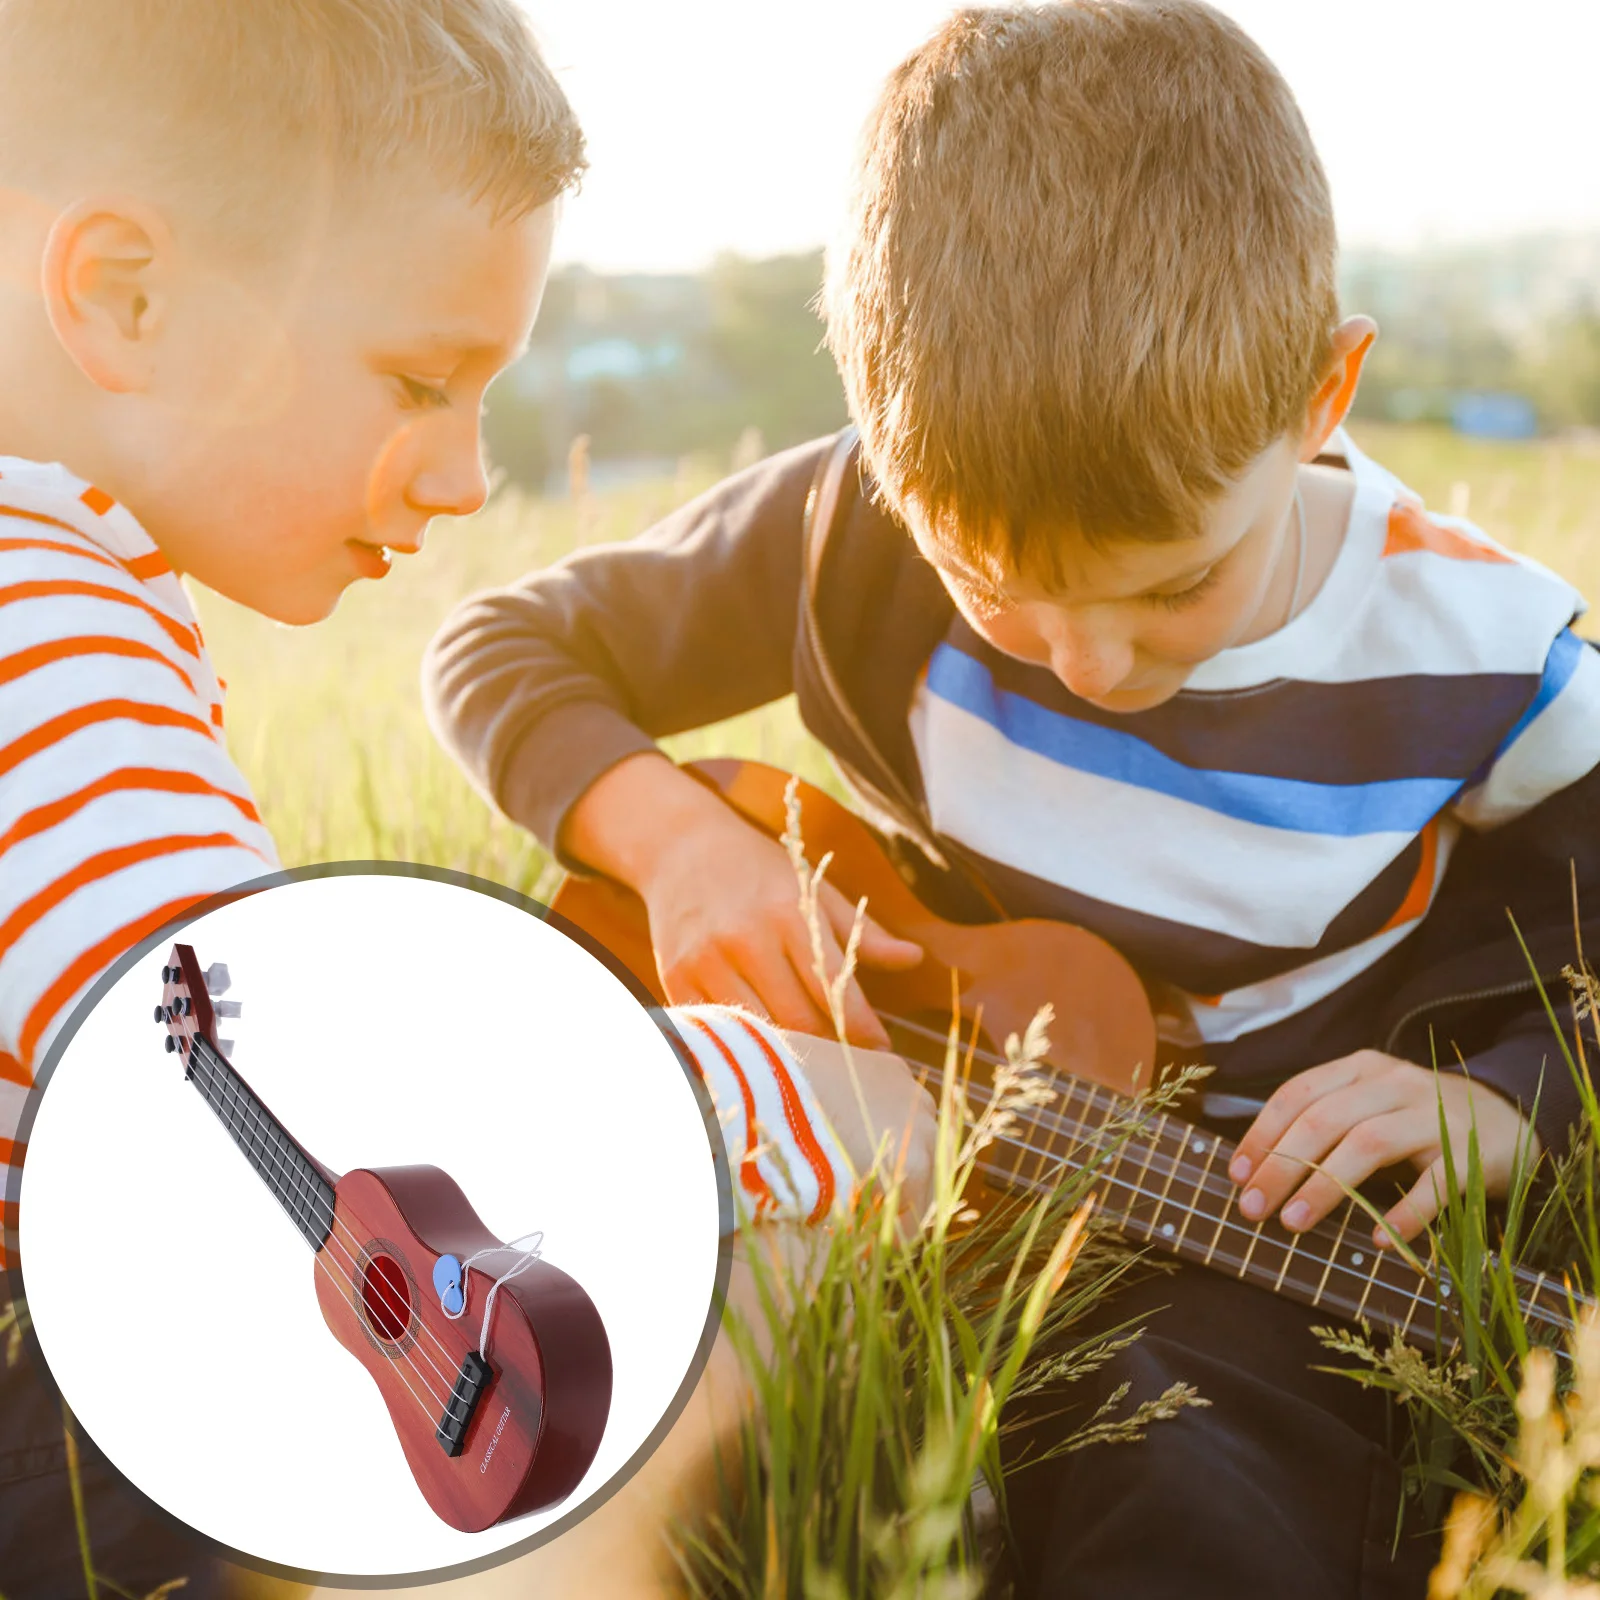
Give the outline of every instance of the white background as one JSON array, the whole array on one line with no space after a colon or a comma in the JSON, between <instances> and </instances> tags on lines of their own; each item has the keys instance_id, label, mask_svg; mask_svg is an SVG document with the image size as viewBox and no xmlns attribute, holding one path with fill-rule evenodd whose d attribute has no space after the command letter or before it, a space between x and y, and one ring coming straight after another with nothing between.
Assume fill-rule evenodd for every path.
<instances>
[{"instance_id":1,"label":"white background","mask_svg":"<svg viewBox=\"0 0 1600 1600\"><path fill-rule=\"evenodd\" d=\"M955 8L948 0L682 0L667 6L656 0L521 0L587 134L591 166L556 235L556 258L611 270L671 270L701 266L723 249L754 255L812 249L827 240L844 205L855 139L884 76ZM1291 84L1327 171L1345 245L1496 236L1525 229L1600 229L1593 72L1600 57L1600 4L1577 0L1341 0L1335 7L1280 0L1219 0L1219 7L1255 38Z\"/></svg>"},{"instance_id":2,"label":"white background","mask_svg":"<svg viewBox=\"0 0 1600 1600\"><path fill-rule=\"evenodd\" d=\"M685 1378L705 1326L716 1272L719 1209L708 1135L697 1101L674 1054L646 1012L603 965L550 925L486 895L424 879L363 875L288 883L209 914L180 933L202 962L227 961L244 1016L218 1025L238 1042L232 1061L302 1146L334 1171L428 1161L453 1175L491 1232L504 1240L542 1227L546 1259L581 1282L604 1317L615 1367L612 1409L598 1457L575 1496L548 1511L470 1536L435 1517L414 1484L374 1382L322 1323L309 1248L181 1070L153 1019L166 945L126 973L77 1030L43 1093L23 1173L20 1220L24 1283L39 1338L58 1384L89 1435L143 1491L196 1528L249 1555L310 1572L379 1575L438 1569L524 1540L605 1484L655 1428Z\"/></svg>"}]
</instances>

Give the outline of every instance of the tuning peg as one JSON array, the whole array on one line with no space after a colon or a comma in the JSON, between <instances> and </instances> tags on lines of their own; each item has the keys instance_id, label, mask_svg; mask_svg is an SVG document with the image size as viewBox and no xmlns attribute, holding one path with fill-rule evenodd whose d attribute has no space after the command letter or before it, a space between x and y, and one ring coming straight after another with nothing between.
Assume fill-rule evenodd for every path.
<instances>
[{"instance_id":1,"label":"tuning peg","mask_svg":"<svg viewBox=\"0 0 1600 1600\"><path fill-rule=\"evenodd\" d=\"M214 1015L218 1017L239 1018L242 1013L242 1001L236 1000L219 1000L214 1002L213 1007Z\"/></svg>"},{"instance_id":2,"label":"tuning peg","mask_svg":"<svg viewBox=\"0 0 1600 1600\"><path fill-rule=\"evenodd\" d=\"M230 1060L235 1044L234 1039L218 1037L215 1041L217 1048L223 1057Z\"/></svg>"},{"instance_id":3,"label":"tuning peg","mask_svg":"<svg viewBox=\"0 0 1600 1600\"><path fill-rule=\"evenodd\" d=\"M209 995L215 996L225 993L232 982L227 964L218 962L208 967L202 977Z\"/></svg>"}]
</instances>

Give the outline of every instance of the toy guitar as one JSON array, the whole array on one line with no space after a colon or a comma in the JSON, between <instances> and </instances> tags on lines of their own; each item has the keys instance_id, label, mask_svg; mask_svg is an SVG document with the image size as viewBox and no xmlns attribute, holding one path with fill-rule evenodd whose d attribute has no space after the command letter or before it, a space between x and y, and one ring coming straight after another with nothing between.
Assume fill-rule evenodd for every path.
<instances>
[{"instance_id":1,"label":"toy guitar","mask_svg":"<svg viewBox=\"0 0 1600 1600\"><path fill-rule=\"evenodd\" d=\"M610 1349L602 1319L580 1284L530 1251L505 1245L490 1234L453 1178L427 1165L354 1170L337 1177L300 1147L229 1063L215 1031L217 1012L237 1015L237 1002L211 1001L229 985L225 966L202 972L191 946L175 943L163 974L163 995L155 1014L194 1084L315 1253L315 1288L320 1309L336 1339L366 1367L381 1392L418 1487L439 1518L471 1533L552 1505L574 1490L595 1456L607 1421L613 1384Z\"/></svg>"},{"instance_id":2,"label":"toy guitar","mask_svg":"<svg viewBox=\"0 0 1600 1600\"><path fill-rule=\"evenodd\" d=\"M1129 1237L1354 1322L1363 1320L1432 1348L1453 1342L1452 1284L1443 1273L1418 1272L1398 1250L1373 1248L1370 1218L1353 1201L1305 1233L1288 1232L1274 1218L1253 1224L1237 1214L1235 1185L1226 1176L1234 1144L1168 1113L1144 1112L1130 1096L1137 1068L1155 1061L1156 1029L1145 989L1130 965L1104 941L1080 928L1033 918L970 927L938 918L914 896L862 821L829 796L803 781L798 785L802 838L812 861L831 851L828 879L853 902L865 894L872 918L888 932L922 945L925 959L909 971L858 970L858 980L901 1053L936 1094L942 1079L954 972L962 1015L981 1022L984 1045L975 1051L969 1096L981 1108L999 1055L992 1042L1023 1031L1042 1003L1053 1006L1051 1065L1057 1070L1059 1095L1053 1106L1019 1110L1015 1133L992 1144L978 1162L983 1180L998 1189L1049 1189L1061 1170L1099 1164L1101 1209ZM566 879L551 906L600 942L661 998L645 907L631 892L604 878ZM787 774L759 763L711 759L686 768L763 831L777 838L784 830ZM1545 1273L1512 1266L1516 1292L1530 1327L1563 1333L1591 1299Z\"/></svg>"}]
</instances>

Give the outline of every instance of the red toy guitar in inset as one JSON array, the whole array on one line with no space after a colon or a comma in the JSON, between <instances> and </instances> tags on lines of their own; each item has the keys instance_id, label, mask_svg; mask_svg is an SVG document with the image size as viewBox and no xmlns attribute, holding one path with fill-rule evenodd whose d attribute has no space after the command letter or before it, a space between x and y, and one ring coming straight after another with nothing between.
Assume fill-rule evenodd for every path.
<instances>
[{"instance_id":1,"label":"red toy guitar in inset","mask_svg":"<svg viewBox=\"0 0 1600 1600\"><path fill-rule=\"evenodd\" d=\"M609 1343L599 1312L578 1282L527 1250L504 1244L488 1231L453 1178L427 1165L353 1170L338 1177L300 1147L226 1059L216 1033L216 1011L237 1012L236 1002L211 1002L228 984L226 969L216 965L203 974L191 946L175 943L163 974L163 996L155 1014L194 1084L315 1253L315 1287L320 1309L335 1337L373 1375L418 1486L438 1517L470 1533L548 1507L574 1491L595 1457L609 1413L613 1377Z\"/></svg>"}]
</instances>

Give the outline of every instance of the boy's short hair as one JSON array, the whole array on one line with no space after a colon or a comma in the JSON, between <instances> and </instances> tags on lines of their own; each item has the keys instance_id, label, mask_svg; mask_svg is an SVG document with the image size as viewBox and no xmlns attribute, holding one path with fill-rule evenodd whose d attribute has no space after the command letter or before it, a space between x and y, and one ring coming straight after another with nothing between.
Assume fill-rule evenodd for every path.
<instances>
[{"instance_id":1,"label":"boy's short hair","mask_svg":"<svg viewBox=\"0 0 1600 1600\"><path fill-rule=\"evenodd\" d=\"M391 170L419 166L505 217L532 211L570 186L584 166L583 136L515 0L0 0L0 183L25 191L78 183L149 182L225 239L267 244L281 228L287 207L335 190L345 194Z\"/></svg>"},{"instance_id":2,"label":"boy's short hair","mask_svg":"<svg viewBox=\"0 0 1600 1600\"><path fill-rule=\"evenodd\" d=\"M1062 537L1172 539L1197 531L1204 506L1276 438L1304 420L1337 324L1335 227L1324 173L1288 86L1256 45L1231 21L1197 0L1070 0L1040 7L960 10L892 73L867 124L847 231L829 255L824 301L829 337L880 493L902 518L915 517L940 545L983 572L1056 581Z\"/></svg>"}]
</instances>

